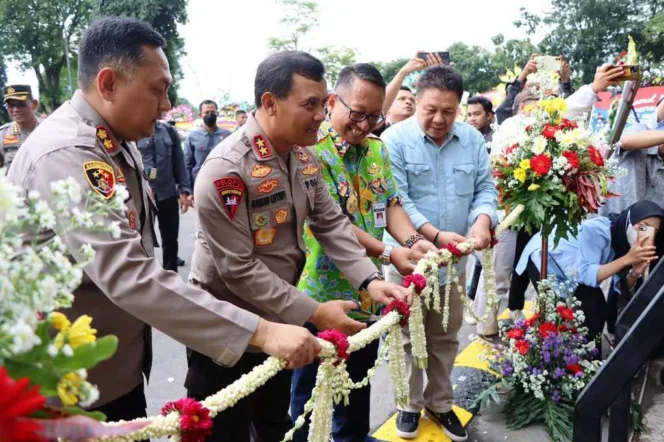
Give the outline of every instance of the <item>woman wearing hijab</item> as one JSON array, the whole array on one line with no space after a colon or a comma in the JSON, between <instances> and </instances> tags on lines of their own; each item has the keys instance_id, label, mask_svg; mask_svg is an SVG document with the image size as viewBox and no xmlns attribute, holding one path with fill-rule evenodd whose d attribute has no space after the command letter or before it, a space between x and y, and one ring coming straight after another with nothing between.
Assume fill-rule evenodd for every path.
<instances>
[{"instance_id":1,"label":"woman wearing hijab","mask_svg":"<svg viewBox=\"0 0 664 442\"><path fill-rule=\"evenodd\" d=\"M557 247L553 247L553 234L550 238L548 263L549 273L554 274L561 280L569 280L573 278L578 285L574 295L581 303L585 318L585 325L589 330L588 340L594 339L602 333L607 318L616 318L618 297L622 297L624 305L641 283L647 272L654 265L661 255L663 239L659 232L664 216L664 210L657 204L651 201L639 201L620 213L611 214L607 217L598 217L582 222L577 237L570 235L565 239L561 239ZM540 277L541 253L541 234L536 234L527 245L516 268L516 272L522 274L527 268L529 277L536 288ZM609 307L599 284L612 277L612 287L614 294L609 299Z\"/></svg>"}]
</instances>

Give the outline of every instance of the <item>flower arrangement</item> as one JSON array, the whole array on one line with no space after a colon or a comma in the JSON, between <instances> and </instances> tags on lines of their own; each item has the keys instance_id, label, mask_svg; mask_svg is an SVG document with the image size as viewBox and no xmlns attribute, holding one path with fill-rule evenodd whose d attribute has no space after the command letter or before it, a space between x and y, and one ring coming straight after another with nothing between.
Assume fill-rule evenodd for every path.
<instances>
[{"instance_id":1,"label":"flower arrangement","mask_svg":"<svg viewBox=\"0 0 664 442\"><path fill-rule=\"evenodd\" d=\"M603 138L581 128L577 122L564 118L567 103L561 98L542 97L534 106L530 117L518 119L515 130L495 141L501 150L494 167L494 175L500 195L499 202L507 208L522 204L526 209L516 224L530 233L539 228L546 237L555 231L555 244L569 232L576 234L579 223L590 213L597 213L602 197L613 196L608 192L607 181L621 175L625 171L618 168L615 160L604 161L604 152L607 147Z\"/></svg>"},{"instance_id":2,"label":"flower arrangement","mask_svg":"<svg viewBox=\"0 0 664 442\"><path fill-rule=\"evenodd\" d=\"M181 104L172 108L171 110L167 112L163 119L163 120L167 121L184 122L190 122L194 120L194 113L190 105L185 104Z\"/></svg>"},{"instance_id":3,"label":"flower arrangement","mask_svg":"<svg viewBox=\"0 0 664 442\"><path fill-rule=\"evenodd\" d=\"M500 403L499 391L508 390L508 396L503 410L509 427L513 429L519 429L536 422L543 422L552 440L558 442L571 441L575 399L601 365L597 357L599 352L594 341L587 342L587 329L583 327L584 316L580 308L580 303L573 295L576 285L569 283L558 283L552 278L541 281L535 301L544 307L540 312L526 320L518 320L511 329L501 329L501 337L506 344L495 344L485 356L494 370L501 375L501 381L484 392L477 400L484 408L492 401Z\"/></svg>"},{"instance_id":4,"label":"flower arrangement","mask_svg":"<svg viewBox=\"0 0 664 442\"><path fill-rule=\"evenodd\" d=\"M95 256L89 245L82 246L75 255L76 262L72 262L59 236L73 229L97 230L119 235L118 224L105 225L98 219L110 210L123 210L126 190L117 185L114 197L107 201L91 191L86 199L86 212L77 209L82 198L80 186L72 179L52 183L52 205L42 201L38 192L31 192L27 195L4 177L4 171L0 171L0 301L0 398L16 398L8 403L0 404L0 435L2 440L14 440L10 435L23 434L26 439L39 438L38 433L53 423L49 419L80 415L100 420L105 417L100 413L88 413L83 410L98 399L98 390L86 380L87 370L113 355L118 341L114 336L97 337L89 316L81 316L72 323L64 314L54 311L69 307L73 300L73 292L81 282L82 270ZM44 241L37 242L39 232L45 229L55 231L56 235ZM56 408L45 405L47 401L62 404Z\"/></svg>"}]
</instances>

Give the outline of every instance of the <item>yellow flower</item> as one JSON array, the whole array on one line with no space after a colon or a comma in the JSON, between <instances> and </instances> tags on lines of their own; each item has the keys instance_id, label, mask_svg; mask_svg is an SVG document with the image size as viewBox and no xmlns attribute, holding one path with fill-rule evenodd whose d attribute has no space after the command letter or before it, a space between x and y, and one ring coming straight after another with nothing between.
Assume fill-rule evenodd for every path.
<instances>
[{"instance_id":1,"label":"yellow flower","mask_svg":"<svg viewBox=\"0 0 664 442\"><path fill-rule=\"evenodd\" d=\"M95 342L97 330L90 327L92 319L89 315L82 315L69 327L61 330L56 337L55 341L55 345L58 349L62 348L65 344L69 344L72 349L76 348L89 343Z\"/></svg>"},{"instance_id":2,"label":"yellow flower","mask_svg":"<svg viewBox=\"0 0 664 442\"><path fill-rule=\"evenodd\" d=\"M59 312L53 312L49 314L49 318L53 325L56 329L61 331L67 329L71 326L71 323L65 315Z\"/></svg>"},{"instance_id":3,"label":"yellow flower","mask_svg":"<svg viewBox=\"0 0 664 442\"><path fill-rule=\"evenodd\" d=\"M530 160L528 159L524 159L519 163L519 167L522 169L526 170L530 169Z\"/></svg>"},{"instance_id":4,"label":"yellow flower","mask_svg":"<svg viewBox=\"0 0 664 442\"><path fill-rule=\"evenodd\" d=\"M540 100L538 104L540 109L544 110L550 114L558 113L560 115L564 115L566 111L567 107L565 100L562 98L556 98L550 99Z\"/></svg>"},{"instance_id":5,"label":"yellow flower","mask_svg":"<svg viewBox=\"0 0 664 442\"><path fill-rule=\"evenodd\" d=\"M61 402L66 406L74 405L78 402L80 395L80 388L83 378L76 372L72 372L63 376L58 383L56 389Z\"/></svg>"},{"instance_id":6,"label":"yellow flower","mask_svg":"<svg viewBox=\"0 0 664 442\"><path fill-rule=\"evenodd\" d=\"M526 176L527 176L526 170L525 170L521 168L514 169L513 176L522 183L526 180Z\"/></svg>"},{"instance_id":7,"label":"yellow flower","mask_svg":"<svg viewBox=\"0 0 664 442\"><path fill-rule=\"evenodd\" d=\"M540 185L532 183L528 188L528 191L534 191L540 188Z\"/></svg>"}]
</instances>

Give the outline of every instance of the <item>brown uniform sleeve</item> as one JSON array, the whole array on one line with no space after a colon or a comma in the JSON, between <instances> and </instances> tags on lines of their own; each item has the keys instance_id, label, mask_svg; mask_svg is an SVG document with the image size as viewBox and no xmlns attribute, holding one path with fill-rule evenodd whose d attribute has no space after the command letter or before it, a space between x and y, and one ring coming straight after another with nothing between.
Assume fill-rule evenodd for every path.
<instances>
[{"instance_id":1,"label":"brown uniform sleeve","mask_svg":"<svg viewBox=\"0 0 664 442\"><path fill-rule=\"evenodd\" d=\"M278 316L283 322L296 325L302 325L310 319L319 304L273 272L261 261L253 255L253 242L246 200L246 185L233 219L219 195L213 182L225 178L241 179L237 166L226 160L216 158L207 160L197 178L194 191L199 224L220 277L232 292L261 310Z\"/></svg>"},{"instance_id":2,"label":"brown uniform sleeve","mask_svg":"<svg viewBox=\"0 0 664 442\"><path fill-rule=\"evenodd\" d=\"M309 217L309 226L313 234L323 247L326 253L354 287L358 289L367 277L379 270L367 255L365 249L361 246L352 230L352 224L341 208L331 196L326 183L321 173L319 173L315 194L314 208Z\"/></svg>"},{"instance_id":3,"label":"brown uniform sleeve","mask_svg":"<svg viewBox=\"0 0 664 442\"><path fill-rule=\"evenodd\" d=\"M63 235L62 240L76 261L81 259L78 249L85 244L90 244L96 253L94 261L85 268L84 272L90 279L112 302L136 317L160 330L174 339L226 366L233 366L243 354L256 330L259 319L256 315L217 299L205 291L186 285L176 273L164 270L153 257L149 257L143 248L139 234L130 228L125 214L115 210L106 216L105 223L120 222L121 237L115 240L109 233L77 230ZM84 195L91 190L83 172L83 163L89 161L108 161L93 151L82 148L72 147L59 150L44 157L33 166L23 178L23 188L39 191L42 197L48 200L51 194L51 182L72 177L79 183ZM84 211L85 197L80 202L80 209Z\"/></svg>"}]
</instances>

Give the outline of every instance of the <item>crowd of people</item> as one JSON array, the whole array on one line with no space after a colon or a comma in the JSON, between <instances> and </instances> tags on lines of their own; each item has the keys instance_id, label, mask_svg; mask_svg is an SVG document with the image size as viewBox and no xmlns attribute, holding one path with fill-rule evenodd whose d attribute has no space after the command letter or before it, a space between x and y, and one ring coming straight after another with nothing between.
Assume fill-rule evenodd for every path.
<instances>
[{"instance_id":1,"label":"crowd of people","mask_svg":"<svg viewBox=\"0 0 664 442\"><path fill-rule=\"evenodd\" d=\"M144 376L149 379L152 352L151 325L187 346L186 393L199 401L230 384L272 355L287 359L290 370L282 371L254 394L215 417L212 441L279 441L303 412L316 382L318 343L313 337L319 330L338 329L351 336L376 321L383 306L393 300L412 301L400 284L426 252L471 239L477 256L492 243L492 230L504 215L492 175L492 156L500 147L501 132L531 113L539 98L528 89L528 76L538 71L534 58L508 87L505 100L497 108L481 94L467 100L465 123L458 115L465 89L461 75L436 54L411 59L389 84L372 64L358 63L343 68L335 85L326 84L324 64L310 54L290 50L271 55L258 66L255 79L255 111L237 113L238 127L233 133L217 127L218 104L208 99L198 106L203 125L189 132L183 144L174 126L159 120L170 107L167 92L172 80L160 35L144 22L121 18L105 18L93 22L80 40L78 89L72 98L39 125L34 115L38 104L27 85L6 86L3 102L14 122L0 128L0 156L9 180L48 199L52 181L73 177L82 187L109 199L121 184L128 190L127 213L110 213L107 222L118 222L122 233L117 240L106 233L70 231L61 238L76 260L78 247L88 242L98 252L66 316L91 315L100 335L113 334L120 338L116 355L89 372L102 393L94 407L113 421L145 416ZM561 279L575 278L591 337L611 336L618 308L625 305L661 255L662 192L664 104L659 104L652 122L624 136L613 154L629 172L611 186L621 196L604 207L602 215L584 222L578 235L549 246L552 271ZM468 434L452 409L454 398L451 373L459 345L457 334L465 317L460 292L452 288L447 330L441 328L441 313L424 310L429 365L424 371L413 365L407 328L403 328L410 390L408 403L400 406L395 429L401 438L416 438L422 411L454 441L465 441ZM497 313L507 307L513 321L521 318L527 286L538 281L542 239L536 234L509 229L493 251L496 287L503 305L477 326L479 334L490 339L498 333ZM594 82L575 91L571 86L572 66L561 63L559 96L566 97L568 118L588 116L599 93L616 82L622 70L610 65L598 67ZM332 438L338 442L370 441L370 385L352 392L349 405L336 405ZM197 219L194 253L187 284L177 275L179 215L193 208ZM378 356L377 341L352 355L347 369L354 382L363 378ZM479 255L467 283L477 315L486 304ZM162 266L154 260L156 216L161 234ZM421 71L415 90L402 85L407 75ZM456 268L464 287L466 258ZM604 280L613 281L607 296L599 286ZM307 440L307 424L294 439ZM446 283L446 269L440 269L440 285Z\"/></svg>"}]
</instances>

